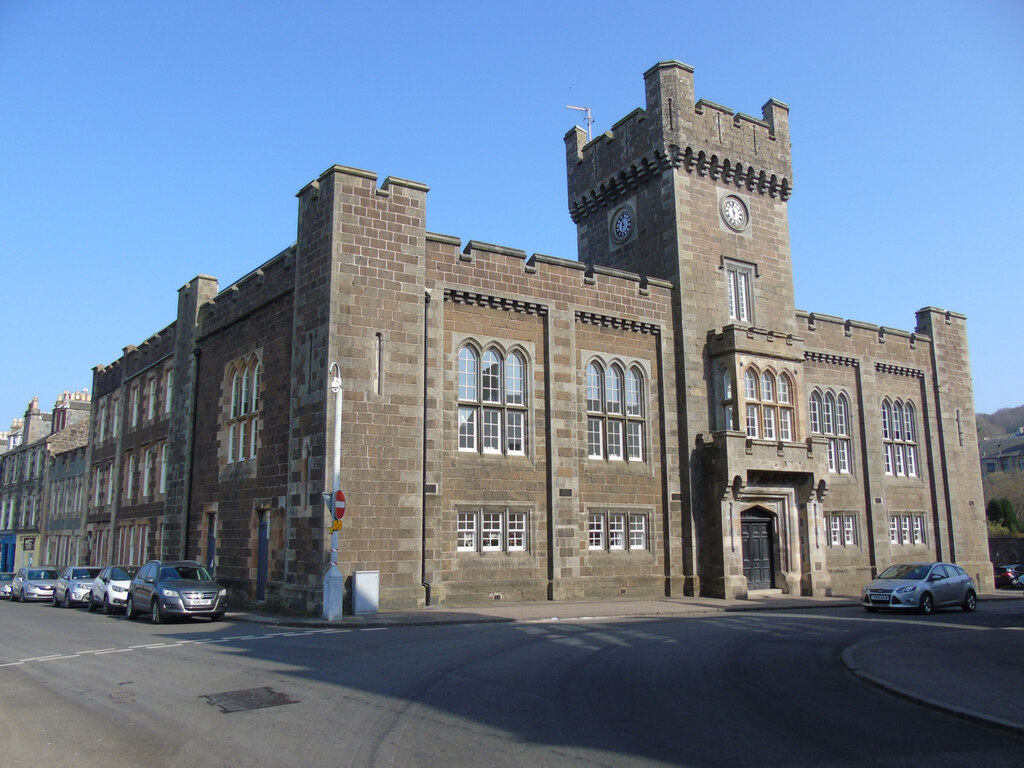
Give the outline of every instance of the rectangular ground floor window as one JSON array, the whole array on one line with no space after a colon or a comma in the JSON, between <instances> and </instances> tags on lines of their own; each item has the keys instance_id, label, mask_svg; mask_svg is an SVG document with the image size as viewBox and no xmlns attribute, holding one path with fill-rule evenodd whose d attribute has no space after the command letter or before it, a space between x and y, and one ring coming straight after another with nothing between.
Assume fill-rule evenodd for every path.
<instances>
[{"instance_id":1,"label":"rectangular ground floor window","mask_svg":"<svg viewBox=\"0 0 1024 768\"><path fill-rule=\"evenodd\" d=\"M827 515L826 520L829 533L829 546L857 546L859 542L859 532L856 515L839 513Z\"/></svg>"},{"instance_id":2,"label":"rectangular ground floor window","mask_svg":"<svg viewBox=\"0 0 1024 768\"><path fill-rule=\"evenodd\" d=\"M912 514L908 515L894 515L890 517L890 542L896 544L922 544L926 543L925 526L925 518L923 514Z\"/></svg>"},{"instance_id":3,"label":"rectangular ground floor window","mask_svg":"<svg viewBox=\"0 0 1024 768\"><path fill-rule=\"evenodd\" d=\"M509 552L526 551L528 547L528 511L498 507L462 509L457 512L457 550L461 552Z\"/></svg>"},{"instance_id":4,"label":"rectangular ground floor window","mask_svg":"<svg viewBox=\"0 0 1024 768\"><path fill-rule=\"evenodd\" d=\"M646 550L648 543L648 518L646 514L632 513L610 510L601 512L593 511L588 515L588 550Z\"/></svg>"}]
</instances>

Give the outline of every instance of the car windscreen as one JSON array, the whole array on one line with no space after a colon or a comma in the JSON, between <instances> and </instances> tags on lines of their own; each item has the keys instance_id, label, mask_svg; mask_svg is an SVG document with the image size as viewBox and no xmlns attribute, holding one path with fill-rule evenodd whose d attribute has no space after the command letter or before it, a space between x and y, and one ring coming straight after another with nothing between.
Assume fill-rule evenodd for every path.
<instances>
[{"instance_id":1,"label":"car windscreen","mask_svg":"<svg viewBox=\"0 0 1024 768\"><path fill-rule=\"evenodd\" d=\"M173 567L162 567L160 576L162 580L172 580L205 581L212 580L211 576L204 566L189 566L184 565Z\"/></svg>"},{"instance_id":2,"label":"car windscreen","mask_svg":"<svg viewBox=\"0 0 1024 768\"><path fill-rule=\"evenodd\" d=\"M27 578L36 580L43 579L57 579L58 575L56 571L45 569L35 569L27 571Z\"/></svg>"},{"instance_id":3,"label":"car windscreen","mask_svg":"<svg viewBox=\"0 0 1024 768\"><path fill-rule=\"evenodd\" d=\"M921 580L925 578L929 572L930 566L917 564L917 565L904 564L890 566L877 577L880 579L898 579Z\"/></svg>"},{"instance_id":4,"label":"car windscreen","mask_svg":"<svg viewBox=\"0 0 1024 768\"><path fill-rule=\"evenodd\" d=\"M110 572L110 579L115 580L131 580L138 572L138 567L113 567Z\"/></svg>"},{"instance_id":5,"label":"car windscreen","mask_svg":"<svg viewBox=\"0 0 1024 768\"><path fill-rule=\"evenodd\" d=\"M0 582L12 581L13 577L13 574L7 573L0 573Z\"/></svg>"},{"instance_id":6,"label":"car windscreen","mask_svg":"<svg viewBox=\"0 0 1024 768\"><path fill-rule=\"evenodd\" d=\"M76 579L91 579L96 577L101 569L97 568L76 568L73 569L71 578Z\"/></svg>"}]
</instances>

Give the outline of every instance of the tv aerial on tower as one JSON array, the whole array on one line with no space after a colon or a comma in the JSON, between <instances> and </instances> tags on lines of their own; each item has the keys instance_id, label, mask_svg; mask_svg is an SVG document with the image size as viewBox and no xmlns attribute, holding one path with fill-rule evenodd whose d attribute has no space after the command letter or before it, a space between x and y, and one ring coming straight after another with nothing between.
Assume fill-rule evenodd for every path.
<instances>
[{"instance_id":1,"label":"tv aerial on tower","mask_svg":"<svg viewBox=\"0 0 1024 768\"><path fill-rule=\"evenodd\" d=\"M592 125L594 121L591 115L591 109L587 106L577 106L567 105L566 108L575 110L585 112L586 116L585 118L587 138L588 142L592 139Z\"/></svg>"}]
</instances>

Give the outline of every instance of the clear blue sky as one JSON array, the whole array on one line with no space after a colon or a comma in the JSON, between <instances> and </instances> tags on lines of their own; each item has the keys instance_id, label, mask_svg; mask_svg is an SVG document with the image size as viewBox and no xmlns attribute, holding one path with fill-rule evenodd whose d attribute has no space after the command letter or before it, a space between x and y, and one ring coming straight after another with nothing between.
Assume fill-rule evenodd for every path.
<instances>
[{"instance_id":1,"label":"clear blue sky","mask_svg":"<svg viewBox=\"0 0 1024 768\"><path fill-rule=\"evenodd\" d=\"M590 105L600 133L644 102L642 73L659 60L677 59L694 66L697 96L756 116L769 97L790 105L795 191L789 205L797 307L912 331L915 310L932 304L968 315L977 409L983 413L1024 403L1020 300L1024 275L1020 203L1024 99L1024 3L1017 0L959 2L589 2L585 3L375 2L64 2L3 0L0 5L0 260L5 305L0 336L0 430L36 395L47 410L62 389L90 388L92 366L108 363L175 319L177 288L197 274L214 275L223 288L295 241L297 190L336 163L427 183L429 231L575 259L575 230L567 212L563 136L580 118L565 105Z\"/></svg>"}]
</instances>

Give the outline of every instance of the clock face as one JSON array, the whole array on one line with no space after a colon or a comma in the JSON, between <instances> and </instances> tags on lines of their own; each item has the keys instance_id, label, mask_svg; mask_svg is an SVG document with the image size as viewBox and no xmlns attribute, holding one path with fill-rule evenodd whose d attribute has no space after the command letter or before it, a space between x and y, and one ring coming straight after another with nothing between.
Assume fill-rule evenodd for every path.
<instances>
[{"instance_id":1,"label":"clock face","mask_svg":"<svg viewBox=\"0 0 1024 768\"><path fill-rule=\"evenodd\" d=\"M748 214L745 204L737 197L729 195L722 200L720 211L724 221L733 230L739 231L745 228L748 222Z\"/></svg>"},{"instance_id":2,"label":"clock face","mask_svg":"<svg viewBox=\"0 0 1024 768\"><path fill-rule=\"evenodd\" d=\"M632 215L630 211L624 209L619 212L614 221L613 232L616 239L623 242L630 234L632 226Z\"/></svg>"}]
</instances>

